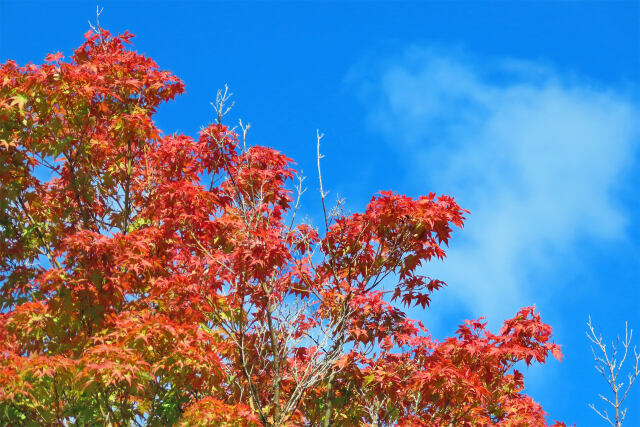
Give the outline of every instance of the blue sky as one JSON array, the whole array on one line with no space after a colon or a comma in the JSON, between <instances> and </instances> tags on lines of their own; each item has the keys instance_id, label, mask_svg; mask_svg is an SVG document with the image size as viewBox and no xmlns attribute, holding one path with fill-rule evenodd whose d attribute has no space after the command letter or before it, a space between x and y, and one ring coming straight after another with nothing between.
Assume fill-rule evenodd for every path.
<instances>
[{"instance_id":1,"label":"blue sky","mask_svg":"<svg viewBox=\"0 0 640 427\"><path fill-rule=\"evenodd\" d=\"M319 204L315 171L315 128L324 133L324 188L347 199L348 210L361 210L373 193L388 189L414 196L431 192L454 194L461 205L472 211L464 231L456 233L446 262L427 266L424 273L446 280L450 287L435 296L430 311L412 310L439 338L451 334L462 319L485 315L493 328L520 307L535 303L563 346L566 359L524 372L529 392L553 418L588 426L604 425L588 407L607 386L594 370L585 328L588 315L608 338L623 331L625 319L637 330L634 342L640 346L640 186L640 3L636 1L356 2L224 2L102 1L101 25L115 32L128 30L137 35L134 46L186 81L187 94L161 109L156 120L165 133L181 132L193 135L214 116L210 105L217 89L228 83L237 102L230 119L251 122L249 143L273 146L295 159L307 176L306 213L317 221ZM59 51L68 54L81 43L89 21L95 22L95 1L39 2L0 0L0 61L42 62L47 53ZM628 399L627 426L640 426L640 385L636 384Z\"/></svg>"}]
</instances>

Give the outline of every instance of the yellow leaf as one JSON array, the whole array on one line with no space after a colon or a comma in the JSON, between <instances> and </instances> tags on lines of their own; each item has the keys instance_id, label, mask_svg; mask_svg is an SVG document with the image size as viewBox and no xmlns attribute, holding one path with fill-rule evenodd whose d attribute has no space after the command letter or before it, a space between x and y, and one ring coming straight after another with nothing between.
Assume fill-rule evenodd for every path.
<instances>
[{"instance_id":1,"label":"yellow leaf","mask_svg":"<svg viewBox=\"0 0 640 427\"><path fill-rule=\"evenodd\" d=\"M14 96L9 98L11 101L9 106L13 106L17 105L21 113L24 113L24 106L28 100L25 96L21 95L16 95Z\"/></svg>"}]
</instances>

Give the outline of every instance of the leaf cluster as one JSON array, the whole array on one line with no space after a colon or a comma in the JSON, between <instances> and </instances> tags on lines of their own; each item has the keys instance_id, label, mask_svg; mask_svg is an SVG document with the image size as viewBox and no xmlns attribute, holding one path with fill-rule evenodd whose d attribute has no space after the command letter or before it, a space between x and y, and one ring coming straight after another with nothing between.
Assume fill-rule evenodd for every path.
<instances>
[{"instance_id":1,"label":"leaf cluster","mask_svg":"<svg viewBox=\"0 0 640 427\"><path fill-rule=\"evenodd\" d=\"M519 361L544 363L549 353L560 359L560 348L551 342L551 330L531 307L523 309L496 334L489 333L480 319L462 324L456 336L440 342L431 339L423 325L406 317L403 307L429 307L431 295L445 284L421 274L425 263L443 257L454 227L462 227L465 213L451 197L432 194L414 199L386 191L373 197L363 213L346 214L338 210L327 218L324 232L296 219L302 187L291 187L296 174L291 159L269 147L240 144L237 133L222 123L223 113L195 139L184 135L163 135L152 120L159 105L184 92L183 82L150 59L127 48L132 34L113 35L99 28L86 34L86 40L66 62L61 54L48 55L43 65L4 63L0 70L0 420L7 425L472 425L546 425L543 409L524 393L523 375L513 367ZM228 96L220 95L216 111L223 112Z\"/></svg>"}]
</instances>

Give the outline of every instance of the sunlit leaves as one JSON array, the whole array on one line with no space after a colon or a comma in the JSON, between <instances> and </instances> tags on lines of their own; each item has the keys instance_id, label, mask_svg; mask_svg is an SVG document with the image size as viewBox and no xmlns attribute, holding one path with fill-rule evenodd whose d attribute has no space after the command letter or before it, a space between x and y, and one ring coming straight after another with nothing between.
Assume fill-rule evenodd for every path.
<instances>
[{"instance_id":1,"label":"sunlit leaves","mask_svg":"<svg viewBox=\"0 0 640 427\"><path fill-rule=\"evenodd\" d=\"M203 127L197 139L184 135L163 135L152 120L159 105L185 91L180 80L144 56L127 49L132 34L113 35L103 29L86 33L86 42L67 59L60 53L47 55L45 64L23 66L8 60L0 69L0 409L2 424L91 425L322 425L396 424L401 425L545 425L543 409L524 394L523 375L513 368L517 361L544 363L549 354L561 358L560 348L551 341L551 330L531 307L523 309L496 334L487 331L481 319L463 324L455 337L439 342L431 339L425 326L406 317L404 307L428 308L433 293L446 284L422 274L430 260L443 258L455 227L462 228L465 212L450 196L408 197L385 191L373 197L362 213L346 214L338 209L326 219L326 234L295 216L300 207L292 183L296 173L289 158L274 149L260 146L246 147L230 127L218 122Z\"/></svg>"}]
</instances>

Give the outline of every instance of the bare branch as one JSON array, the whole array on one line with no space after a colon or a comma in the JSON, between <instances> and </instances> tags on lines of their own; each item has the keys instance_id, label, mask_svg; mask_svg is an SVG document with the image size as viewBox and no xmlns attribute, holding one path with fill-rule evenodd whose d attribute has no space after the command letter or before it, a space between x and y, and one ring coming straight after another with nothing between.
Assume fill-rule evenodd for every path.
<instances>
[{"instance_id":1,"label":"bare branch","mask_svg":"<svg viewBox=\"0 0 640 427\"><path fill-rule=\"evenodd\" d=\"M234 102L232 100L231 105L227 106L228 101L230 100L233 94L230 92L227 83L224 87L224 92L220 89L218 89L215 103L211 103L215 110L217 115L217 124L221 124L223 119L229 112L234 106Z\"/></svg>"},{"instance_id":2,"label":"bare branch","mask_svg":"<svg viewBox=\"0 0 640 427\"><path fill-rule=\"evenodd\" d=\"M326 230L327 232L329 226L327 213L325 201L326 194L323 189L322 177L321 170L320 160L324 157L320 152L320 143L325 134L319 132L318 128L316 132L317 134L317 162L319 183L319 187L321 198L324 217Z\"/></svg>"},{"instance_id":3,"label":"bare branch","mask_svg":"<svg viewBox=\"0 0 640 427\"><path fill-rule=\"evenodd\" d=\"M90 27L96 34L100 34L98 30L99 28L100 30L100 24L99 19L104 9L105 8L100 8L98 4L96 4L96 24L97 25L93 26L90 20L88 22Z\"/></svg>"},{"instance_id":4,"label":"bare branch","mask_svg":"<svg viewBox=\"0 0 640 427\"><path fill-rule=\"evenodd\" d=\"M633 331L628 329L628 325L625 321L625 328L624 341L618 335L616 343L611 342L611 348L609 351L601 335L596 332L591 320L590 315L587 323L588 329L586 333L587 337L595 346L597 350L591 347L594 358L596 371L604 378L613 394L613 398L611 399L599 394L600 398L615 410L615 420L611 420L606 410L602 411L598 410L593 404L588 404L597 414L611 425L615 427L621 427L628 409L621 407L640 372L639 365L640 359L640 355L634 345L633 350L633 357L635 360L627 376L626 388L624 382L618 380L623 366L628 357ZM621 357L618 359L619 352L621 352Z\"/></svg>"}]
</instances>

